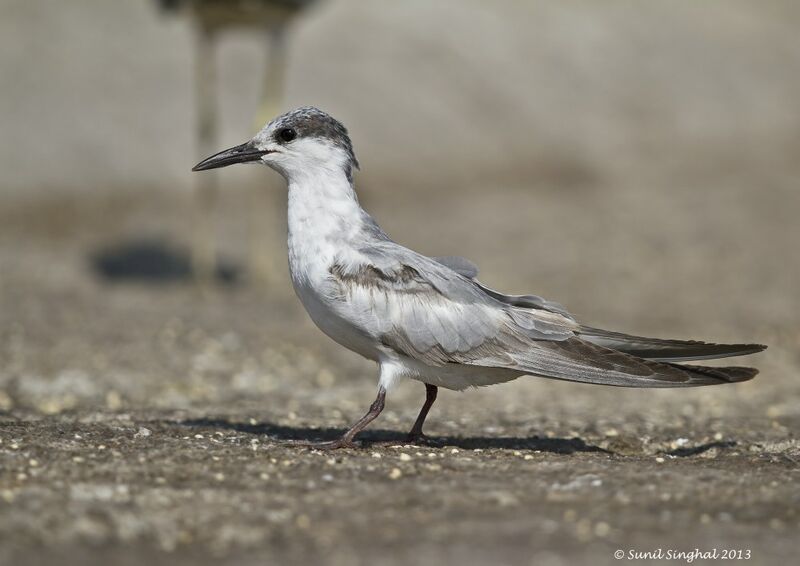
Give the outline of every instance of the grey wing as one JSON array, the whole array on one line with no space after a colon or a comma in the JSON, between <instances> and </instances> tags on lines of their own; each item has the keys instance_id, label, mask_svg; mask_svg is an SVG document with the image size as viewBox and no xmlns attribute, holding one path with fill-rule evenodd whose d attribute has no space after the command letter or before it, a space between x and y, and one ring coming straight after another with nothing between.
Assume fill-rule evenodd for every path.
<instances>
[{"instance_id":1,"label":"grey wing","mask_svg":"<svg viewBox=\"0 0 800 566\"><path fill-rule=\"evenodd\" d=\"M758 373L756 369L744 367L709 367L675 364L642 359L628 354L593 344L576 337L560 342L535 342L524 347L512 347L504 349L501 353L492 352L488 359L481 360L482 364L511 368L544 377L588 383L630 387L649 387L654 388L687 387L744 381L752 378Z\"/></svg>"},{"instance_id":2,"label":"grey wing","mask_svg":"<svg viewBox=\"0 0 800 566\"><path fill-rule=\"evenodd\" d=\"M509 306L486 295L475 282L433 259L421 255L391 242L380 242L359 250L364 262L339 266L333 273L350 303L348 309L365 317L359 325L374 328L378 338L385 346L430 365L441 365L455 361L452 356L464 356L477 359L478 353L504 334L518 335L523 340L559 341L574 337L578 326L574 321L558 314Z\"/></svg>"},{"instance_id":3,"label":"grey wing","mask_svg":"<svg viewBox=\"0 0 800 566\"><path fill-rule=\"evenodd\" d=\"M570 317L547 309L529 308L495 299L478 283L457 273L433 259L423 256L390 242L361 251L369 260L369 277L363 275L365 267L360 267L363 303L360 309L371 312L380 322L380 340L386 346L401 354L432 366L454 363L476 366L504 368L540 376L573 381L633 387L680 387L712 384L750 379L757 372L750 368L711 368L678 365L643 359L582 340L577 336L580 326Z\"/></svg>"}]
</instances>

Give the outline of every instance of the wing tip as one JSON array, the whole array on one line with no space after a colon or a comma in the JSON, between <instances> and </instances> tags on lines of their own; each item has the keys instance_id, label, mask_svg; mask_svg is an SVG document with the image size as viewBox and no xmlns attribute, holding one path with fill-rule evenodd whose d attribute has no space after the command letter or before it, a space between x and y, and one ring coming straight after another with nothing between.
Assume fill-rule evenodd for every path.
<instances>
[{"instance_id":1,"label":"wing tip","mask_svg":"<svg viewBox=\"0 0 800 566\"><path fill-rule=\"evenodd\" d=\"M728 383L737 383L752 380L759 372L758 368L746 367L731 367L725 369L730 370L726 372L729 378Z\"/></svg>"},{"instance_id":2,"label":"wing tip","mask_svg":"<svg viewBox=\"0 0 800 566\"><path fill-rule=\"evenodd\" d=\"M767 349L767 345L755 343L721 343L692 340L685 340L650 338L610 331L582 325L579 331L581 338L595 344L647 359L666 362L683 362L743 356L758 353Z\"/></svg>"},{"instance_id":3,"label":"wing tip","mask_svg":"<svg viewBox=\"0 0 800 566\"><path fill-rule=\"evenodd\" d=\"M723 357L735 357L755 354L766 350L769 346L762 344L751 343L753 344L709 344L713 346L718 346L726 349L726 355Z\"/></svg>"},{"instance_id":4,"label":"wing tip","mask_svg":"<svg viewBox=\"0 0 800 566\"><path fill-rule=\"evenodd\" d=\"M677 366L699 375L701 379L694 383L694 385L712 385L726 383L738 383L748 381L754 378L759 372L758 368L739 366L716 367L702 366L692 366L676 364Z\"/></svg>"}]
</instances>

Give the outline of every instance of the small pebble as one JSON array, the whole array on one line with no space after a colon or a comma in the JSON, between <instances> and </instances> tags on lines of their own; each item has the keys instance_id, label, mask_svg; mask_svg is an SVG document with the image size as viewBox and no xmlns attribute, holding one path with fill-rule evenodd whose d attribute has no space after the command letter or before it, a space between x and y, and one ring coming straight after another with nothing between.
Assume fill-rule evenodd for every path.
<instances>
[{"instance_id":1,"label":"small pebble","mask_svg":"<svg viewBox=\"0 0 800 566\"><path fill-rule=\"evenodd\" d=\"M401 470L398 468L394 468L390 471L389 475L389 479L395 480L399 479L403 475Z\"/></svg>"},{"instance_id":2,"label":"small pebble","mask_svg":"<svg viewBox=\"0 0 800 566\"><path fill-rule=\"evenodd\" d=\"M409 454L405 453L401 453L399 459L402 461L410 461L412 458Z\"/></svg>"},{"instance_id":3,"label":"small pebble","mask_svg":"<svg viewBox=\"0 0 800 566\"><path fill-rule=\"evenodd\" d=\"M601 521L595 525L594 530L594 534L599 538L603 538L609 535L611 530L609 524Z\"/></svg>"}]
</instances>

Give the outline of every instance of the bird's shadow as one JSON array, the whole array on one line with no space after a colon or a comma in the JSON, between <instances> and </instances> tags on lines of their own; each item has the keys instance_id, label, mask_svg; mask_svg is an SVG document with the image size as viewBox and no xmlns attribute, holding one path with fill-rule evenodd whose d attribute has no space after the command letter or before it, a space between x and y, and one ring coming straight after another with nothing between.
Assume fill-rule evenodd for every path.
<instances>
[{"instance_id":1,"label":"bird's shadow","mask_svg":"<svg viewBox=\"0 0 800 566\"><path fill-rule=\"evenodd\" d=\"M455 447L467 450L482 449L500 449L538 451L559 454L570 454L582 452L591 452L613 454L613 452L588 443L579 438L515 437L491 437L477 436L465 437L443 436L428 436L432 447ZM333 440L341 436L345 429L330 428L294 427L265 422L253 424L227 421L223 419L207 418L180 420L177 425L193 428L214 428L232 430L246 434L263 435L279 442L283 441L290 442L294 441L309 442ZM371 429L360 434L357 438L366 446L373 444L390 444L395 442L399 445L406 444L406 434L382 429Z\"/></svg>"}]
</instances>

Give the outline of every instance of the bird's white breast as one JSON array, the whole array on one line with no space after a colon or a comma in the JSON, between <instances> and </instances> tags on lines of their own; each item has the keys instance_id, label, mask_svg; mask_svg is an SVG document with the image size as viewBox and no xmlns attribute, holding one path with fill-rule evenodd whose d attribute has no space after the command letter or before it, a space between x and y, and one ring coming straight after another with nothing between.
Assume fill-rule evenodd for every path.
<instances>
[{"instance_id":1,"label":"bird's white breast","mask_svg":"<svg viewBox=\"0 0 800 566\"><path fill-rule=\"evenodd\" d=\"M335 262L358 263L360 259L357 237L361 230L363 215L352 188L346 179L334 180L313 177L298 183L290 183L288 209L288 245L290 274L295 291L315 324L326 334L340 344L370 359L377 360L380 353L373 338L356 325L347 312L343 312L336 285L331 279L331 269Z\"/></svg>"},{"instance_id":2,"label":"bird's white breast","mask_svg":"<svg viewBox=\"0 0 800 566\"><path fill-rule=\"evenodd\" d=\"M402 376L457 390L472 386L501 382L516 378L520 372L510 370L481 368L450 364L440 367L429 366L393 351L382 345L380 336L386 321L380 320L379 312L385 313L399 306L380 294L370 295L368 290L355 288L343 298L341 288L331 275L333 266L357 266L369 260L359 251L363 245L365 216L358 203L351 185L343 176L339 180L310 176L300 181L293 180L289 186L288 227L289 266L294 289L312 319L321 330L339 344L381 364L381 385L388 387Z\"/></svg>"}]
</instances>

